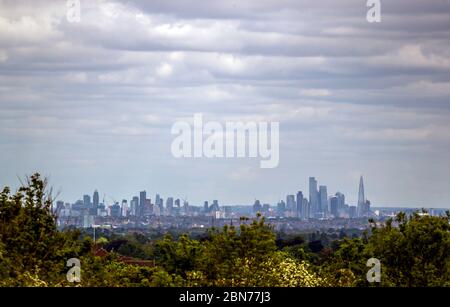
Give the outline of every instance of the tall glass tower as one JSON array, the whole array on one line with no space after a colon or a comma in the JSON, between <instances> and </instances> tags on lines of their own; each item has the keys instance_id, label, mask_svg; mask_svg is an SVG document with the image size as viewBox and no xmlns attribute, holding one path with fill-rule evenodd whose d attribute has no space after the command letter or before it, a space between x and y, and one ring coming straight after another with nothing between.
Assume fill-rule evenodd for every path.
<instances>
[{"instance_id":1,"label":"tall glass tower","mask_svg":"<svg viewBox=\"0 0 450 307\"><path fill-rule=\"evenodd\" d=\"M363 178L361 175L359 185L358 199L357 210L357 215L360 217L364 216L365 212L364 213L365 203L364 186L363 182Z\"/></svg>"}]
</instances>

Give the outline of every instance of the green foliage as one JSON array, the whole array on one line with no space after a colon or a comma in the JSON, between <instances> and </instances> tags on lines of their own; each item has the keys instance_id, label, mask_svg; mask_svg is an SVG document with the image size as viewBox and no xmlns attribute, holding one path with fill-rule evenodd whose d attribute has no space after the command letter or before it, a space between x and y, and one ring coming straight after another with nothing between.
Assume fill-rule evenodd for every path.
<instances>
[{"instance_id":1,"label":"green foliage","mask_svg":"<svg viewBox=\"0 0 450 307\"><path fill-rule=\"evenodd\" d=\"M11 195L9 188L4 188L0 195L0 250L2 261L0 267L0 273L3 278L3 284L14 285L41 285L39 280L43 279L48 280L54 275L64 271L65 260L79 255L82 250L82 246L78 240L79 232L59 232L56 227L55 218L51 212L52 199L51 194L46 192L47 180L42 180L39 174L33 174L27 181L27 185L20 187L15 195Z\"/></svg>"},{"instance_id":2,"label":"green foliage","mask_svg":"<svg viewBox=\"0 0 450 307\"><path fill-rule=\"evenodd\" d=\"M403 287L426 286L450 286L450 213L442 217L423 215L416 213L409 217L402 213L394 220L390 219L383 226L374 226L371 231L372 235L363 239L343 239L335 252L321 267L323 273L327 275L332 284L338 286L366 286L370 285L366 280L366 274L368 270L366 266L367 260L373 257L379 259L381 263L381 286L396 286Z\"/></svg>"},{"instance_id":3,"label":"green foliage","mask_svg":"<svg viewBox=\"0 0 450 307\"><path fill-rule=\"evenodd\" d=\"M403 214L378 226L371 220L372 229L361 237L349 239L345 230L338 233L312 233L306 236L280 234L277 239L271 226L260 216L251 222L246 218L242 218L240 227L226 226L221 229L212 229L205 235L196 234L198 239L194 239L187 234L177 234L177 240L169 234L161 238L159 233L151 236L157 240L139 233L130 234L123 236L102 234L95 244L90 236L81 236L79 231L58 231L55 219L51 211L52 200L50 192L46 190L47 182L35 173L14 195L5 187L0 194L0 286L108 286L112 287L161 286L188 286L192 287L211 286L267 286L290 287L325 286L377 286L366 281L367 259L374 257L381 261L381 286L450 286L450 213L443 217L434 217L422 214L415 214L409 217ZM66 279L67 268L66 263L69 258L79 258L81 263L81 280L79 284L69 283ZM130 265L124 262L122 255L138 259L155 259L155 266ZM94 245L111 251L105 256L97 257L93 252ZM351 230L352 238L356 232Z\"/></svg>"}]
</instances>

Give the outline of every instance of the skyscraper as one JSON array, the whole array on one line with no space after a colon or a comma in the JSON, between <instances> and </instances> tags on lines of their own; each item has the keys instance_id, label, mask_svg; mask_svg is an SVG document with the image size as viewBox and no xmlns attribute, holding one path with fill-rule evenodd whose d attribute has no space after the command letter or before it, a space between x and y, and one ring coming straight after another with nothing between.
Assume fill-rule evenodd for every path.
<instances>
[{"instance_id":1,"label":"skyscraper","mask_svg":"<svg viewBox=\"0 0 450 307\"><path fill-rule=\"evenodd\" d=\"M93 194L93 202L94 208L97 208L99 204L99 194L97 190L95 190Z\"/></svg>"},{"instance_id":2,"label":"skyscraper","mask_svg":"<svg viewBox=\"0 0 450 307\"><path fill-rule=\"evenodd\" d=\"M173 214L173 208L174 202L173 197L168 197L166 201L166 205L167 215L169 215L169 216Z\"/></svg>"},{"instance_id":3,"label":"skyscraper","mask_svg":"<svg viewBox=\"0 0 450 307\"><path fill-rule=\"evenodd\" d=\"M345 205L345 195L340 192L336 192L335 195L337 197L338 201L338 211L341 210L343 210Z\"/></svg>"},{"instance_id":4,"label":"skyscraper","mask_svg":"<svg viewBox=\"0 0 450 307\"><path fill-rule=\"evenodd\" d=\"M339 201L338 197L334 196L332 197L330 197L330 212L335 218L338 217L338 207Z\"/></svg>"},{"instance_id":5,"label":"skyscraper","mask_svg":"<svg viewBox=\"0 0 450 307\"><path fill-rule=\"evenodd\" d=\"M146 199L146 191L142 191L140 192L139 205L137 212L136 210L136 215L138 216L142 216L144 215L144 211Z\"/></svg>"},{"instance_id":6,"label":"skyscraper","mask_svg":"<svg viewBox=\"0 0 450 307\"><path fill-rule=\"evenodd\" d=\"M303 200L303 195L302 191L298 191L296 197L296 217L304 217L302 216Z\"/></svg>"},{"instance_id":7,"label":"skyscraper","mask_svg":"<svg viewBox=\"0 0 450 307\"><path fill-rule=\"evenodd\" d=\"M205 201L204 204L203 211L205 214L209 213L209 205L208 201Z\"/></svg>"},{"instance_id":8,"label":"skyscraper","mask_svg":"<svg viewBox=\"0 0 450 307\"><path fill-rule=\"evenodd\" d=\"M134 216L137 215L138 215L139 202L139 198L136 196L134 196L131 201L130 204L130 214Z\"/></svg>"},{"instance_id":9,"label":"skyscraper","mask_svg":"<svg viewBox=\"0 0 450 307\"><path fill-rule=\"evenodd\" d=\"M83 197L83 201L85 208L89 208L91 205L91 200L90 195L84 195Z\"/></svg>"},{"instance_id":10,"label":"skyscraper","mask_svg":"<svg viewBox=\"0 0 450 307\"><path fill-rule=\"evenodd\" d=\"M319 206L318 202L318 198L317 181L314 177L309 177L309 212L309 217L315 217L315 216L318 211L318 206Z\"/></svg>"},{"instance_id":11,"label":"skyscraper","mask_svg":"<svg viewBox=\"0 0 450 307\"><path fill-rule=\"evenodd\" d=\"M211 206L211 211L219 211L220 207L219 209L219 205L218 200L213 200L213 202Z\"/></svg>"},{"instance_id":12,"label":"skyscraper","mask_svg":"<svg viewBox=\"0 0 450 307\"><path fill-rule=\"evenodd\" d=\"M128 203L126 199L123 199L122 202L121 215L125 217L127 217L129 212L128 209Z\"/></svg>"},{"instance_id":13,"label":"skyscraper","mask_svg":"<svg viewBox=\"0 0 450 307\"><path fill-rule=\"evenodd\" d=\"M93 211L94 215L98 215L99 198L99 194L97 190L95 190L93 194Z\"/></svg>"},{"instance_id":14,"label":"skyscraper","mask_svg":"<svg viewBox=\"0 0 450 307\"><path fill-rule=\"evenodd\" d=\"M357 216L359 217L363 217L365 214L365 209L364 211L365 203L365 197L364 190L363 177L361 176L360 178L358 195L357 212Z\"/></svg>"},{"instance_id":15,"label":"skyscraper","mask_svg":"<svg viewBox=\"0 0 450 307\"><path fill-rule=\"evenodd\" d=\"M293 195L287 195L286 200L286 207L290 214L291 217L293 213L294 212L296 211L296 205L295 196Z\"/></svg>"},{"instance_id":16,"label":"skyscraper","mask_svg":"<svg viewBox=\"0 0 450 307\"><path fill-rule=\"evenodd\" d=\"M302 202L302 206L301 211L302 211L301 216L303 220L307 220L310 216L310 206L307 198L304 197Z\"/></svg>"},{"instance_id":17,"label":"skyscraper","mask_svg":"<svg viewBox=\"0 0 450 307\"><path fill-rule=\"evenodd\" d=\"M189 213L189 204L187 200L184 200L183 203L183 211L185 215L188 215Z\"/></svg>"},{"instance_id":18,"label":"skyscraper","mask_svg":"<svg viewBox=\"0 0 450 307\"><path fill-rule=\"evenodd\" d=\"M164 210L163 201L163 200L158 193L157 195L156 193L155 200L155 206L159 208L159 212L162 216Z\"/></svg>"},{"instance_id":19,"label":"skyscraper","mask_svg":"<svg viewBox=\"0 0 450 307\"><path fill-rule=\"evenodd\" d=\"M345 216L348 213L345 207L345 195L340 192L335 193L335 195L337 199L337 212L338 216L335 217Z\"/></svg>"},{"instance_id":20,"label":"skyscraper","mask_svg":"<svg viewBox=\"0 0 450 307\"><path fill-rule=\"evenodd\" d=\"M325 186L320 186L319 189L319 212L325 215L328 211L328 202L327 187Z\"/></svg>"},{"instance_id":21,"label":"skyscraper","mask_svg":"<svg viewBox=\"0 0 450 307\"><path fill-rule=\"evenodd\" d=\"M282 199L277 205L277 215L280 217L284 217L286 208L286 205L284 201Z\"/></svg>"}]
</instances>

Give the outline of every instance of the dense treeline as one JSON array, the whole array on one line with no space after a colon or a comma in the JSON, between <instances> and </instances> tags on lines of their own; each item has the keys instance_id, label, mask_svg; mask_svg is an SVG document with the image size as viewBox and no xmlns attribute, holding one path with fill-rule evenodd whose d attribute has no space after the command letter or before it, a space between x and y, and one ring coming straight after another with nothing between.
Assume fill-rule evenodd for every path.
<instances>
[{"instance_id":1,"label":"dense treeline","mask_svg":"<svg viewBox=\"0 0 450 307\"><path fill-rule=\"evenodd\" d=\"M186 234L174 238L170 233L162 238L156 239L137 233L121 236L102 237L94 243L90 237L75 230L58 231L51 209L52 199L46 191L47 182L35 173L14 195L5 187L0 195L0 286L240 286L446 286L450 286L450 213L443 217L416 214L409 217L403 214L379 226L372 220L372 226L368 234L358 238L330 238L320 235L308 238L298 235L282 236L275 234L271 226L261 217L251 222L243 218L239 226L226 226L222 229L211 229L205 234L195 239ZM367 260L374 257L381 261L381 283L370 283L366 281ZM79 258L81 265L81 282L69 283L65 277L68 270L66 263L69 258ZM123 255L152 262L150 266L131 264L123 261ZM100 256L96 252L100 247L108 252Z\"/></svg>"}]
</instances>

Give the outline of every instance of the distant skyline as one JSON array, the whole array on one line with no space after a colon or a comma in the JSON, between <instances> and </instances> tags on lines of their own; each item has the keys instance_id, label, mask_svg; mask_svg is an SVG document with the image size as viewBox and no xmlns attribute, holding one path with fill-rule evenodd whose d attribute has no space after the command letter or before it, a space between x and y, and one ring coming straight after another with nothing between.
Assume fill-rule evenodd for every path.
<instances>
[{"instance_id":1,"label":"distant skyline","mask_svg":"<svg viewBox=\"0 0 450 307\"><path fill-rule=\"evenodd\" d=\"M37 171L50 177L50 183L56 191L61 190L60 199L72 202L97 190L118 200L129 199L145 189L153 201L155 195L179 197L199 206L206 200L218 199L222 204L252 204L255 198L271 205L299 191L308 196L308 178L312 176L331 193L344 192L348 204L357 205L360 175L364 177L365 196L374 206L450 207L450 1L399 0L382 2L381 23L368 23L366 1L356 0L337 1L275 0L249 1L109 1L105 0L81 1L81 18L79 23L67 21L67 1L0 1L0 186L18 187L20 178ZM280 147L278 168L260 169L258 160L246 158L220 159L174 158L171 153L171 126L176 120L188 120L200 112L207 121L254 121L279 122Z\"/></svg>"}]
</instances>

